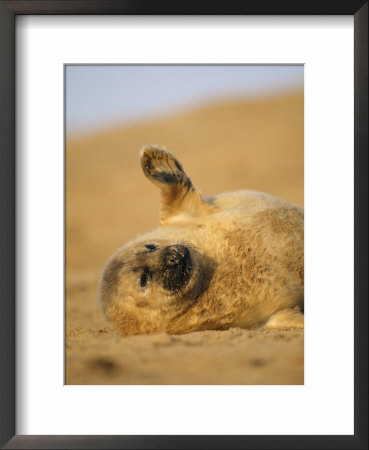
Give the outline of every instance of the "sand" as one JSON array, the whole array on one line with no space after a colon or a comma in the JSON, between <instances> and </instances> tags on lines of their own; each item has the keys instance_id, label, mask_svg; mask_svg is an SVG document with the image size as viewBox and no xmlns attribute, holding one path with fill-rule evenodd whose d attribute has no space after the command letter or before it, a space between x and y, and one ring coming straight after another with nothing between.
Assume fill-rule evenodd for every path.
<instances>
[{"instance_id":1,"label":"sand","mask_svg":"<svg viewBox=\"0 0 369 450\"><path fill-rule=\"evenodd\" d=\"M174 152L192 179L205 196L227 191L246 189L268 192L303 206L303 93L299 91L253 100L235 100L205 105L170 116L94 132L88 135L67 138L66 159L66 384L304 384L304 339L302 330L265 331L234 329L223 331L206 331L177 336L164 335L120 337L110 329L99 311L97 300L98 281L104 262L120 246L132 237L157 227L159 216L159 191L142 175L138 155L143 144L159 144Z\"/></svg>"}]
</instances>

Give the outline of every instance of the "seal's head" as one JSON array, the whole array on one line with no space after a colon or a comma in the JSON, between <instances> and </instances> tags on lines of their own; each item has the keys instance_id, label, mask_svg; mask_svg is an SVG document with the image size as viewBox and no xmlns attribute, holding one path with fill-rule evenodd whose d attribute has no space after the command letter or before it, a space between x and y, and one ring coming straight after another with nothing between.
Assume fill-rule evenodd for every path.
<instances>
[{"instance_id":1,"label":"seal's head","mask_svg":"<svg viewBox=\"0 0 369 450\"><path fill-rule=\"evenodd\" d=\"M129 244L123 247L107 262L100 281L100 301L104 314L118 332L125 335L167 331L170 321L193 304L204 289L205 274L200 251L189 243L147 238L142 241Z\"/></svg>"}]
</instances>

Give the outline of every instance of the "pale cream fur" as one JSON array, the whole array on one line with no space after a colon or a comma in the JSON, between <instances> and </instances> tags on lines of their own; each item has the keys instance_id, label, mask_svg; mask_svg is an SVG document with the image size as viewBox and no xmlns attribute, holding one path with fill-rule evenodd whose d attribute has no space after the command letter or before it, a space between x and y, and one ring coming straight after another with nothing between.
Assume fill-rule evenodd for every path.
<instances>
[{"instance_id":1,"label":"pale cream fur","mask_svg":"<svg viewBox=\"0 0 369 450\"><path fill-rule=\"evenodd\" d=\"M161 223L158 229L134 239L117 251L105 265L100 284L100 302L105 315L113 327L122 335L164 332L176 334L209 329L227 329L231 327L254 328L278 328L303 327L304 277L304 226L303 209L288 202L266 194L249 191L227 193L204 199L193 185L180 164L172 154L159 147L149 146L142 150L141 161L144 174L161 189L162 195ZM162 286L166 269L163 265L163 253L176 244L188 248L191 256L191 276L187 283L175 292L170 292ZM150 274L147 285L141 287L140 282L143 270ZM154 251L148 251L145 245L156 246Z\"/></svg>"}]
</instances>

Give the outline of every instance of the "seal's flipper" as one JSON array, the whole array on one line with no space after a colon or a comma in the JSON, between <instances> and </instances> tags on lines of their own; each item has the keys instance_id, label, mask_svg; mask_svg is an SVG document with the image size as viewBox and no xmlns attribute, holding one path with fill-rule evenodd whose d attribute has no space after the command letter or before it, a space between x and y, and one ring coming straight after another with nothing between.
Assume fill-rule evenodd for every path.
<instances>
[{"instance_id":1,"label":"seal's flipper","mask_svg":"<svg viewBox=\"0 0 369 450\"><path fill-rule=\"evenodd\" d=\"M176 189L177 192L181 190L186 191L193 189L191 181L184 171L178 160L169 152L161 148L154 146L145 146L141 151L141 162L142 168L145 174L154 184L158 185L161 189L170 190Z\"/></svg>"},{"instance_id":2,"label":"seal's flipper","mask_svg":"<svg viewBox=\"0 0 369 450\"><path fill-rule=\"evenodd\" d=\"M162 148L154 146L145 146L141 151L141 163L143 171L147 178L160 188L162 196L161 213L161 224L163 225L177 221L182 220L187 216L191 217L209 214L213 209L210 205L203 200L199 191L195 188L179 162L173 155Z\"/></svg>"},{"instance_id":3,"label":"seal's flipper","mask_svg":"<svg viewBox=\"0 0 369 450\"><path fill-rule=\"evenodd\" d=\"M282 310L277 312L270 317L266 323L264 328L267 329L304 328L304 314L300 310L296 309L288 309Z\"/></svg>"}]
</instances>

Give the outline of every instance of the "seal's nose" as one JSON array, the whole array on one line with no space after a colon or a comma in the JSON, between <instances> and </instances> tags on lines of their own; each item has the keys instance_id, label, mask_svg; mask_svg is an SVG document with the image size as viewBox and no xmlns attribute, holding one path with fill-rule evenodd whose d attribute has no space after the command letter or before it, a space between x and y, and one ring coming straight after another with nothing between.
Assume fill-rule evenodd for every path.
<instances>
[{"instance_id":1,"label":"seal's nose","mask_svg":"<svg viewBox=\"0 0 369 450\"><path fill-rule=\"evenodd\" d=\"M192 272L192 263L189 249L185 246L181 245L172 245L164 248L162 259L163 267L163 284L164 288L170 291L178 291L187 283L191 276Z\"/></svg>"},{"instance_id":2,"label":"seal's nose","mask_svg":"<svg viewBox=\"0 0 369 450\"><path fill-rule=\"evenodd\" d=\"M189 251L185 246L179 245L174 245L167 247L166 250L164 257L164 265L168 267L171 267L179 265L185 265L188 261L190 257Z\"/></svg>"}]
</instances>

